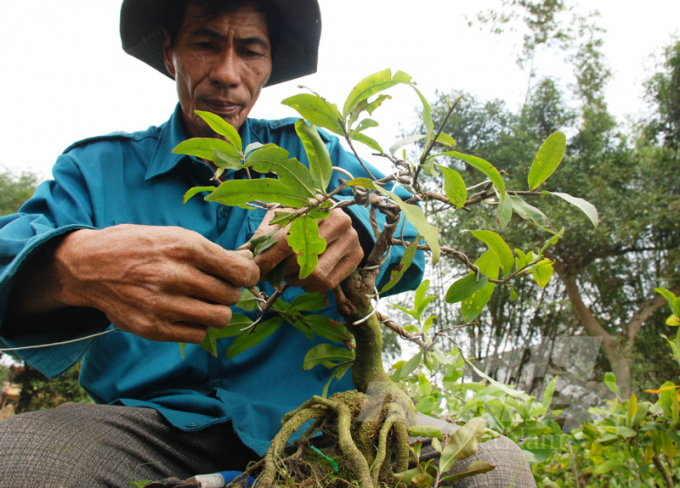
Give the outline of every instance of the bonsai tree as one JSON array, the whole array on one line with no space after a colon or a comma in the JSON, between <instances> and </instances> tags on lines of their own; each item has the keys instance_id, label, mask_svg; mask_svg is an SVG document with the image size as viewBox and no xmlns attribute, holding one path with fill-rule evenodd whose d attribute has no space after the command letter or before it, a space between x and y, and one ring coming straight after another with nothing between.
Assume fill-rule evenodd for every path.
<instances>
[{"instance_id":1,"label":"bonsai tree","mask_svg":"<svg viewBox=\"0 0 680 488\"><path fill-rule=\"evenodd\" d=\"M313 273L326 242L319 235L317 221L328 217L332 208L369 205L376 242L364 266L357 269L332 291L344 324L332 324L319 315L302 315L325 306L325 296L314 293L304 295L290 305L279 300L286 286L281 265L265 277L277 290L269 297L258 289L244 290L239 308L260 312L256 321L236 313L226 330L211 329L201 345L215 355L218 338L237 336L226 352L229 358L259 343L286 321L309 334L314 333L349 347L317 345L305 356L304 369L323 366L331 369L330 381L341 378L350 368L355 390L326 397L327 388L282 419L282 428L258 467L262 468L258 486L267 487L281 483L277 469L290 436L311 420L311 426L302 436L299 450L288 459L298 459L305 452L326 457L322 452L306 450L306 441L320 430L336 438L346 466L362 488L377 487L382 480L393 486L396 480L416 486L434 486L494 469L489 463L475 462L466 472L446 476L456 461L473 455L486 429L482 418L472 420L452 436L443 436L436 428L412 427L416 410L410 398L388 375L382 363L382 325L419 345L421 353L401 367L400 376L409 376L421 361L451 361L436 341L446 335L431 330L433 316L422 321L424 308L435 297L425 297L426 287L419 288L411 314L421 325L408 331L377 311L372 301L396 285L410 265L419 249L429 252L434 267L443 255L455 259L470 269L468 275L452 284L446 294L447 303L461 302L463 319L469 323L479 315L497 286L510 286L514 277L530 274L544 287L552 275L552 261L542 253L562 237L551 225L544 214L525 200L534 197L555 196L578 206L597 226L597 210L586 201L564 194L536 190L560 165L566 146L566 136L558 132L551 135L540 148L528 172L528 188L516 191L507 189L502 175L492 164L474 156L455 151L455 139L441 130L459 100L452 101L443 124L435 130L429 104L409 75L387 69L361 80L351 91L341 110L314 92L295 95L282 101L304 117L294 125L310 159L308 168L274 145L253 144L243 149L238 132L219 117L207 112L197 112L221 138L186 140L173 151L213 161L217 187L196 187L185 194L185 201L202 192L210 192L204 199L227 205L275 209L276 217L270 222L288 228L287 241L297 255L301 280ZM431 217L444 210L468 211L474 206L493 210L500 229L510 224L513 214L546 232L546 244L540 249L513 251L496 231L483 229L469 231L490 249L475 260L439 241L438 229L430 223ZM412 87L423 105L424 134L407 137L386 151L363 131L379 124L369 116L391 96L381 93L397 84ZM327 130L345 139L369 178L346 174L335 189L328 188L334 166L316 127ZM394 172L382 178L375 177L358 156L355 143L363 143L394 165ZM392 270L389 282L378 291L376 280L381 265L392 246L405 247L402 262ZM408 446L408 433L432 438L432 446L442 454L438 464L418 462L420 445ZM468 188L459 171L440 164L445 157L477 170L485 177L481 183ZM272 234L254 238L243 249L255 254L265 253L275 242ZM403 215L420 235L410 242L404 240L398 228ZM221 175L228 169L246 169L249 179L220 181ZM415 158L408 158L404 146L420 141L424 150ZM412 197L404 199L384 187L396 183L407 189ZM333 198L344 189L353 189L353 198L336 202ZM276 177L253 177L252 173L274 173ZM416 468L408 471L409 455L417 462ZM383 214L385 225L378 225L377 213ZM278 313L265 321L266 312ZM443 193L438 187L443 178Z\"/></svg>"}]
</instances>

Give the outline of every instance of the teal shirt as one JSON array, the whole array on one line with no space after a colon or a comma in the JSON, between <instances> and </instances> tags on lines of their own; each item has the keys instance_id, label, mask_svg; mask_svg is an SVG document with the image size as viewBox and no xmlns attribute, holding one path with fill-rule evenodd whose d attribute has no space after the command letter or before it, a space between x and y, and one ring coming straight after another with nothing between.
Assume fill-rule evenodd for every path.
<instances>
[{"instance_id":1,"label":"teal shirt","mask_svg":"<svg viewBox=\"0 0 680 488\"><path fill-rule=\"evenodd\" d=\"M51 378L65 371L82 357L81 384L97 403L147 407L157 409L172 425L187 431L199 430L213 424L230 420L244 443L263 456L277 431L281 417L314 395L320 395L330 372L320 365L309 371L302 371L303 357L313 345L327 341L316 336L313 341L286 323L259 345L227 361L224 353L233 338L219 339L217 358L196 346L187 344L183 360L177 343L157 343L120 331L73 344L22 351L20 357ZM180 105L166 124L133 134L117 133L81 141L71 146L59 157L53 169L54 179L41 184L31 199L16 214L0 218L0 318L3 322L14 277L29 257L56 236L79 229L100 229L119 224L138 224L158 226L177 226L192 230L227 249L234 250L249 239L262 221L265 211L228 207L196 197L182 205L182 196L191 187L212 185L210 167L197 159L170 153L186 137L181 124ZM26 319L11 328L22 332L7 336L0 325L0 338L11 347L59 342L92 334L113 327L100 311L82 308L68 308ZM253 142L278 144L307 166L305 150L294 129L295 118L272 121L248 119L240 130L244 147ZM337 138L321 133L334 163L358 177L367 175L355 158L341 147ZM366 248L374 240L366 207L352 206L349 212ZM393 293L417 287L425 267L421 252ZM388 281L390 268L400 261L404 249L394 248L378 279L380 284ZM349 373L339 382L333 381L328 394L353 388ZM328 308L318 312L340 321L331 293ZM282 298L289 303L304 291L290 287ZM406 223L404 237L410 241L417 233ZM273 291L267 283L258 284L270 295ZM331 189L337 186L339 174L334 172ZM234 178L233 170L222 178ZM351 197L350 191L339 197Z\"/></svg>"}]
</instances>

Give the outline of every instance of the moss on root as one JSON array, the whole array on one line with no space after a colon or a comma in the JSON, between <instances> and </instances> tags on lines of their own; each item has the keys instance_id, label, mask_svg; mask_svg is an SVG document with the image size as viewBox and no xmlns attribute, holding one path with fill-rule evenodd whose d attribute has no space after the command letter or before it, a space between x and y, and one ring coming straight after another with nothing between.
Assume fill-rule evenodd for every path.
<instances>
[{"instance_id":1,"label":"moss on root","mask_svg":"<svg viewBox=\"0 0 680 488\"><path fill-rule=\"evenodd\" d=\"M408 462L408 437L406 424L407 416L401 404L390 395L379 397L368 396L356 391L337 393L327 400L316 396L283 418L281 430L272 442L271 447L264 459L264 466L258 478L258 488L266 488L284 486L355 486L359 488L375 488L386 485L394 486L395 481L391 473L405 470ZM336 474L333 467L310 447L308 441L318 428L336 443L326 454L339 465L340 472ZM291 435L308 421L313 421L313 427L307 430L292 453L286 447ZM393 459L397 462L393 468Z\"/></svg>"}]
</instances>

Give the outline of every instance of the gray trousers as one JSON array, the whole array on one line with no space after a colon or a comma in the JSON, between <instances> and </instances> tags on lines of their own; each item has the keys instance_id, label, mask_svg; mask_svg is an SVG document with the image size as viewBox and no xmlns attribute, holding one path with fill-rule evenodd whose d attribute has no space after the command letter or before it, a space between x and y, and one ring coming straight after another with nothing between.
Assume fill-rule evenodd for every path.
<instances>
[{"instance_id":1,"label":"gray trousers","mask_svg":"<svg viewBox=\"0 0 680 488\"><path fill-rule=\"evenodd\" d=\"M145 480L155 481L174 476L184 479L197 474L244 469L249 461L258 459L258 455L239 440L230 423L219 424L197 432L187 433L171 426L153 409L98 405L66 404L57 408L18 415L0 423L0 488L60 488L129 487L131 482ZM453 486L464 488L535 488L534 480L521 450L505 437L481 445L474 459L485 460L499 466L495 470L484 475L464 480ZM473 458L456 467L462 470ZM437 420L427 418L427 424L431 425Z\"/></svg>"}]
</instances>

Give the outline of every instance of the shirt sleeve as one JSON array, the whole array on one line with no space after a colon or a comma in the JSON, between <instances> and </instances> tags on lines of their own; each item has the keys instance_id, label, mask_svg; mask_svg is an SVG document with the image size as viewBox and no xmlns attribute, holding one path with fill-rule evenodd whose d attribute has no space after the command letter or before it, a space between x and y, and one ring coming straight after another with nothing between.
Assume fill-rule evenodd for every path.
<instances>
[{"instance_id":1,"label":"shirt sleeve","mask_svg":"<svg viewBox=\"0 0 680 488\"><path fill-rule=\"evenodd\" d=\"M29 260L65 234L81 229L94 228L90 200L85 181L77 164L70 155L66 154L59 157L53 169L54 179L40 184L33 197L26 202L16 214L0 217L0 339L11 348L61 342L83 336L106 329L109 323L104 314L96 310L70 307L53 312L18 318L11 317L8 313L8 302L16 277ZM26 350L16 353L46 375L53 377L66 370L80 358L89 345L88 340L67 345Z\"/></svg>"},{"instance_id":2,"label":"shirt sleeve","mask_svg":"<svg viewBox=\"0 0 680 488\"><path fill-rule=\"evenodd\" d=\"M370 177L355 156L344 149L337 137L329 136L324 132L320 131L327 141L330 155L334 165L346 170L355 177ZM375 243L375 238L370 221L369 208L358 205L353 205L344 209L352 216L355 229L359 232L361 242L365 252L370 252ZM425 264L425 256L423 251L418 251L411 265L397 284L384 295L388 296L417 288L421 281L424 274ZM376 280L376 284L378 291L389 282L392 270L400 263L406 248L399 246L394 246L390 250ZM395 235L401 237L403 228L403 240L410 242L418 236L417 231L404 217L402 213ZM334 171L330 186L332 189L339 185L338 178L348 178ZM412 196L402 187L398 187L394 192L403 199L407 199ZM349 199L354 197L351 188L343 191L338 195L338 199ZM379 179L384 176L379 170L364 162L369 171ZM384 216L378 211L377 219L381 228L386 224ZM389 183L385 188L393 191L393 184Z\"/></svg>"}]
</instances>

